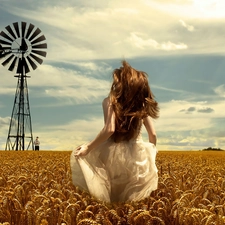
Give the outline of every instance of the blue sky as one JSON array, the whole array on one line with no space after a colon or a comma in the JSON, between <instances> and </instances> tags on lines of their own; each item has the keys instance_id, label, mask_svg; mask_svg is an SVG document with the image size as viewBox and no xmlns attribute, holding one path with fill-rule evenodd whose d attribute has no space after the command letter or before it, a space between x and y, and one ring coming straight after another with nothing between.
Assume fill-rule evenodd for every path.
<instances>
[{"instance_id":1,"label":"blue sky","mask_svg":"<svg viewBox=\"0 0 225 225\"><path fill-rule=\"evenodd\" d=\"M29 73L28 83L33 132L34 137L39 136L41 143L41 149L50 150L72 150L77 146L94 138L103 126L102 108L101 103L104 97L108 96L111 80L111 74L114 68L120 67L121 60L126 59L134 68L148 72L150 85L160 107L160 118L154 121L158 137L158 142L157 146L159 150L196 150L208 147L219 147L225 149L225 115L224 111L225 91L225 47L224 43L225 25L224 0L144 0L134 1L126 0L64 1L58 0L50 1L42 0L38 1L30 0L0 0L0 31L15 22L23 22L31 23L40 28L46 38L48 46L47 55L42 64L36 70ZM7 137L14 99L17 81L12 72L0 65L1 84L0 95L0 149L4 149ZM143 135L146 140L146 133L143 129Z\"/></svg>"}]
</instances>

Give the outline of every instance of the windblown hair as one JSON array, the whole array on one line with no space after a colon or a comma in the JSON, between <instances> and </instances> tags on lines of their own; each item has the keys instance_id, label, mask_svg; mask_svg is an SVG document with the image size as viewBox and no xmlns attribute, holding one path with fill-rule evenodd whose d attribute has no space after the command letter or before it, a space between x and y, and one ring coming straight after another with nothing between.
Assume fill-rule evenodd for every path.
<instances>
[{"instance_id":1,"label":"windblown hair","mask_svg":"<svg viewBox=\"0 0 225 225\"><path fill-rule=\"evenodd\" d=\"M110 96L112 106L115 113L115 131L112 137L114 142L127 141L135 137L138 133L138 129L140 129L141 119L149 116L155 119L159 117L159 109L157 101L155 101L153 93L152 93L148 83L147 74L142 71L138 71L131 67L126 61L122 61L122 68L113 70L113 82L111 87Z\"/></svg>"}]
</instances>

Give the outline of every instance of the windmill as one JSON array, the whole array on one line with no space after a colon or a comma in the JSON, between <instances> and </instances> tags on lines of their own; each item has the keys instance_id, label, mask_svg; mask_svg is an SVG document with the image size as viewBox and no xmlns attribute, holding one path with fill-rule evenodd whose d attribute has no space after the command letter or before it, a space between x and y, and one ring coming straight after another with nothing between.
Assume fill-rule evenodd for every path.
<instances>
[{"instance_id":1,"label":"windmill","mask_svg":"<svg viewBox=\"0 0 225 225\"><path fill-rule=\"evenodd\" d=\"M16 73L15 77L18 79L13 108L11 117L6 145L5 150L26 150L30 149L34 150L31 118L29 102L27 80L31 76L27 76L28 73L36 69L39 64L42 64L44 56L46 58L46 52L47 46L45 37L42 33L40 29L31 24L24 22L20 23L16 22L11 25L5 26L5 30L0 32L0 60L2 61L2 65L8 68L9 71L15 71Z\"/></svg>"}]
</instances>

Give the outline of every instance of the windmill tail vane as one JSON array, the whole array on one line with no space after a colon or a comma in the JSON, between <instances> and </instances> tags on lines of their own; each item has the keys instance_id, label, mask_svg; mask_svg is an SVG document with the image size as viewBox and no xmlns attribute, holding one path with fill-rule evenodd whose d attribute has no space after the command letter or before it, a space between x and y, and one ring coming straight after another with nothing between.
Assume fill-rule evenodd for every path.
<instances>
[{"instance_id":1,"label":"windmill tail vane","mask_svg":"<svg viewBox=\"0 0 225 225\"><path fill-rule=\"evenodd\" d=\"M43 58L45 58L47 54L46 50L47 46L46 39L39 28L35 27L33 24L25 22L16 22L11 25L6 26L4 30L0 32L0 58L1 64L5 67L7 67L9 71L15 71L17 75L14 76L18 79L14 102L6 145L6 150L25 150L30 148L34 150L33 143L33 139L31 117L30 111L28 91L27 82L26 78L29 76L25 75L33 70L43 63Z\"/></svg>"}]
</instances>

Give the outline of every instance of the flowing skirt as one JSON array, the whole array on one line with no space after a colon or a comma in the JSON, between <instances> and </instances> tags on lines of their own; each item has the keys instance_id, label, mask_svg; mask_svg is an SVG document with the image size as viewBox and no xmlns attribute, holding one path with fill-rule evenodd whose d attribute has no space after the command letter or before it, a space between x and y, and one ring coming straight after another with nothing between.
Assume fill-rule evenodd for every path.
<instances>
[{"instance_id":1,"label":"flowing skirt","mask_svg":"<svg viewBox=\"0 0 225 225\"><path fill-rule=\"evenodd\" d=\"M155 162L157 150L154 144L140 140L133 140L125 142L116 143L110 140L108 140L92 151L89 154L83 157L78 157L78 160L74 156L74 150L71 155L71 168L73 184L83 190L85 190L98 199L105 202L115 202L138 201L149 196L153 190L157 190L158 180L158 171Z\"/></svg>"}]
</instances>

